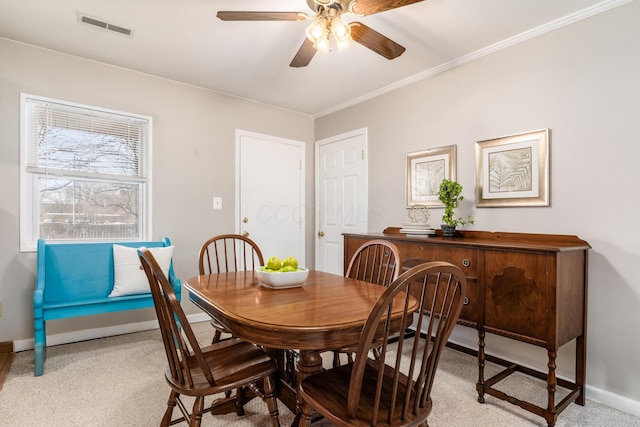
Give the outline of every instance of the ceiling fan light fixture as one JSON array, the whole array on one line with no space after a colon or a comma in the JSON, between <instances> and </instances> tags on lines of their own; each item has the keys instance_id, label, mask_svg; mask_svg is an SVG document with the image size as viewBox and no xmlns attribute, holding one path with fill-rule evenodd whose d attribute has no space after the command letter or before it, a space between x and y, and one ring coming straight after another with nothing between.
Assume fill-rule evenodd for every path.
<instances>
[{"instance_id":1,"label":"ceiling fan light fixture","mask_svg":"<svg viewBox=\"0 0 640 427\"><path fill-rule=\"evenodd\" d=\"M325 17L319 16L306 28L306 35L309 40L314 44L318 42L321 38L326 38L326 33L328 32L327 27L328 26Z\"/></svg>"},{"instance_id":2,"label":"ceiling fan light fixture","mask_svg":"<svg viewBox=\"0 0 640 427\"><path fill-rule=\"evenodd\" d=\"M312 42L315 49L322 52L330 52L331 48L331 34L334 38L339 51L350 46L353 42L351 35L351 27L340 18L338 9L334 8L319 8L319 14L307 28L306 33L308 40Z\"/></svg>"},{"instance_id":3,"label":"ceiling fan light fixture","mask_svg":"<svg viewBox=\"0 0 640 427\"><path fill-rule=\"evenodd\" d=\"M331 22L331 32L336 40L337 45L339 50L342 50L352 45L353 44L353 40L351 36L351 29L349 25L344 22L340 17L334 17Z\"/></svg>"},{"instance_id":4,"label":"ceiling fan light fixture","mask_svg":"<svg viewBox=\"0 0 640 427\"><path fill-rule=\"evenodd\" d=\"M343 40L337 40L337 46L339 51L341 51L349 47L353 44L353 39L350 38L350 37Z\"/></svg>"},{"instance_id":5,"label":"ceiling fan light fixture","mask_svg":"<svg viewBox=\"0 0 640 427\"><path fill-rule=\"evenodd\" d=\"M330 32L326 31L325 36L321 38L316 42L313 45L315 49L321 52L327 53L330 52L330 40L329 33Z\"/></svg>"},{"instance_id":6,"label":"ceiling fan light fixture","mask_svg":"<svg viewBox=\"0 0 640 427\"><path fill-rule=\"evenodd\" d=\"M337 40L342 40L351 37L351 31L350 26L343 21L340 17L336 17L331 20L331 31L334 36Z\"/></svg>"}]
</instances>

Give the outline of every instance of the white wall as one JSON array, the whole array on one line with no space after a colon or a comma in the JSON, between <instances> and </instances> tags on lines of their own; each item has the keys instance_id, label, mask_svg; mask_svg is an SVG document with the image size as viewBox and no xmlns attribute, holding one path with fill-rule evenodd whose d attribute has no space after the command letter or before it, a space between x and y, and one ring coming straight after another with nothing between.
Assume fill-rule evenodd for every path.
<instances>
[{"instance_id":1,"label":"white wall","mask_svg":"<svg viewBox=\"0 0 640 427\"><path fill-rule=\"evenodd\" d=\"M405 221L405 153L457 144L457 173L466 200L458 210L461 216L475 215L477 230L553 233L577 235L591 244L589 272L587 381L590 386L640 401L640 372L637 361L640 351L638 332L640 321L639 236L640 186L640 1L626 5L501 51L390 93L316 120L316 140L367 126L369 137L369 171L370 231L377 232ZM475 141L541 129L551 128L551 207L474 208ZM487 351L511 355L546 371L546 350L491 336ZM558 366L561 375L568 376L573 374L573 342L561 350ZM456 338L474 345L477 341L473 329L458 327ZM443 209L432 209L431 223L438 226Z\"/></svg>"},{"instance_id":2,"label":"white wall","mask_svg":"<svg viewBox=\"0 0 640 427\"><path fill-rule=\"evenodd\" d=\"M313 206L312 166L313 152L313 119L309 116L219 94L206 90L54 52L0 39L0 244L0 299L4 304L4 314L0 321L0 342L33 338L33 291L35 287L35 253L19 253L19 92L153 116L153 239L169 236L176 247L174 258L177 276L184 280L197 274L197 256L201 244L212 235L234 231L235 170L235 131L240 129L309 143L306 152L308 176L307 205ZM97 328L156 319L152 308L109 315L101 315L61 321L49 322L47 332L52 335L91 328ZM224 198L223 210L212 211L213 195ZM307 237L307 259L313 259L312 229ZM199 310L187 303L187 311L194 314Z\"/></svg>"}]
</instances>

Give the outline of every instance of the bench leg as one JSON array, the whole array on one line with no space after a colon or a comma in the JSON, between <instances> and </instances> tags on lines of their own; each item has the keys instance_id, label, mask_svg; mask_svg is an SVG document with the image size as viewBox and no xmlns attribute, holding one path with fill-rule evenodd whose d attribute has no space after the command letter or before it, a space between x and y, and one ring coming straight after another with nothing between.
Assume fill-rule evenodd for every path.
<instances>
[{"instance_id":1,"label":"bench leg","mask_svg":"<svg viewBox=\"0 0 640 427\"><path fill-rule=\"evenodd\" d=\"M44 367L44 362L46 358L46 322L42 319L34 319L34 375L39 376L43 375Z\"/></svg>"}]
</instances>

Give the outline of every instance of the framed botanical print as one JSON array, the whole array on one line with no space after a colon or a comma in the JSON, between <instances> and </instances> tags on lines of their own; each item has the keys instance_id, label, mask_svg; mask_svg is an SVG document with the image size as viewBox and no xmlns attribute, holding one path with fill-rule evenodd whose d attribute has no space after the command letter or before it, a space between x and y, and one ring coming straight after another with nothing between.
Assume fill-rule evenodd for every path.
<instances>
[{"instance_id":1,"label":"framed botanical print","mask_svg":"<svg viewBox=\"0 0 640 427\"><path fill-rule=\"evenodd\" d=\"M433 206L443 206L438 197L439 187L442 180L445 179L456 180L456 145L436 148L410 153L406 155L406 199L407 207L411 207L416 205Z\"/></svg>"},{"instance_id":2,"label":"framed botanical print","mask_svg":"<svg viewBox=\"0 0 640 427\"><path fill-rule=\"evenodd\" d=\"M535 131L518 134L476 142L476 206L481 207L543 206L549 206L549 128Z\"/></svg>"}]
</instances>

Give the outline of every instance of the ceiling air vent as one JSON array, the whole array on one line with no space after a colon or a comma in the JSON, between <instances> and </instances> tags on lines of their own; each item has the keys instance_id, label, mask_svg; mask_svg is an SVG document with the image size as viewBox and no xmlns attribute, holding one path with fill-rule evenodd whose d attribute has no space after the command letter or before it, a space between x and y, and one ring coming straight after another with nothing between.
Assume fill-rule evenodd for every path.
<instances>
[{"instance_id":1,"label":"ceiling air vent","mask_svg":"<svg viewBox=\"0 0 640 427\"><path fill-rule=\"evenodd\" d=\"M81 13L79 13L78 16L80 22L94 26L105 30L115 32L132 38L133 30L120 26L109 23L102 20L91 17Z\"/></svg>"}]
</instances>

